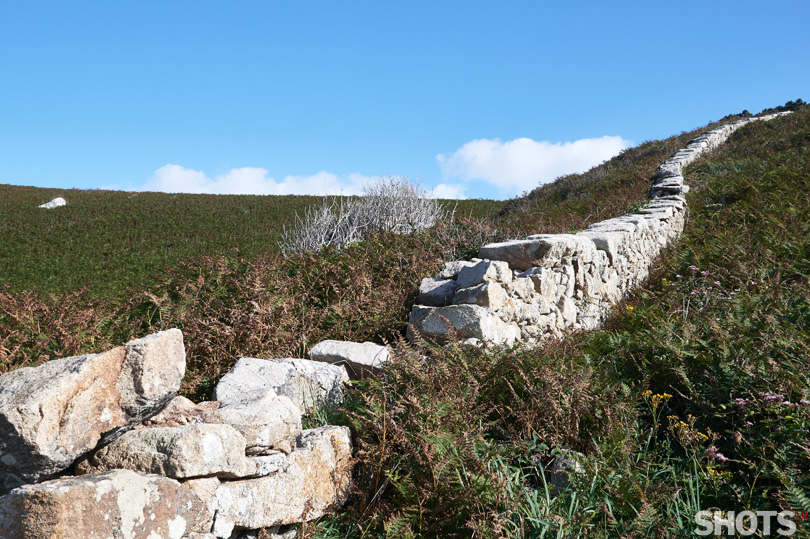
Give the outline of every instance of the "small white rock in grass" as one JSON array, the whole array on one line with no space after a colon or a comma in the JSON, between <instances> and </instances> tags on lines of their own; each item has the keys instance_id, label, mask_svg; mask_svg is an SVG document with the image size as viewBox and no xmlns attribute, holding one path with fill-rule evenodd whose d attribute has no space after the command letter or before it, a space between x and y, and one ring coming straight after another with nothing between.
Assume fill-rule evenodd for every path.
<instances>
[{"instance_id":1,"label":"small white rock in grass","mask_svg":"<svg viewBox=\"0 0 810 539\"><path fill-rule=\"evenodd\" d=\"M67 203L65 199L61 197L57 197L48 202L38 206L39 208L50 209L67 205Z\"/></svg>"}]
</instances>

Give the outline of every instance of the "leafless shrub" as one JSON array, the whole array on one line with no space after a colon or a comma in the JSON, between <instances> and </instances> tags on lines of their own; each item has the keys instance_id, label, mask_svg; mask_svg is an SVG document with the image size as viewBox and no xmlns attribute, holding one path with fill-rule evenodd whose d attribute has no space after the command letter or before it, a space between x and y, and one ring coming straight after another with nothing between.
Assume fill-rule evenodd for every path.
<instances>
[{"instance_id":1,"label":"leafless shrub","mask_svg":"<svg viewBox=\"0 0 810 539\"><path fill-rule=\"evenodd\" d=\"M286 257L292 254L317 250L320 246L335 245L342 246L361 239L361 229L357 226L353 209L356 201L347 201L343 199L329 199L325 197L321 206L312 206L306 210L303 219L296 212L295 225L292 230L284 229L279 246Z\"/></svg>"},{"instance_id":2,"label":"leafless shrub","mask_svg":"<svg viewBox=\"0 0 810 539\"><path fill-rule=\"evenodd\" d=\"M403 177L390 176L364 187L362 197L355 199L324 199L323 204L307 210L303 218L296 215L296 225L290 230L285 229L279 245L284 255L316 250L320 247L331 245L342 247L373 233L388 231L400 234L423 231L447 216L439 201L430 197L420 184Z\"/></svg>"}]
</instances>

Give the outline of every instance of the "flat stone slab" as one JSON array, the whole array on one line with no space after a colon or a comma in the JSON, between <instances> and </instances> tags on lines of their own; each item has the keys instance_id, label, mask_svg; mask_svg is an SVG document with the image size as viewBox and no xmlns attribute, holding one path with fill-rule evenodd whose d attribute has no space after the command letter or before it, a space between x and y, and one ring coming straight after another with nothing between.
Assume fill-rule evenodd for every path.
<instances>
[{"instance_id":1,"label":"flat stone slab","mask_svg":"<svg viewBox=\"0 0 810 539\"><path fill-rule=\"evenodd\" d=\"M461 269L456 279L457 283L459 289L472 287L487 281L496 281L505 284L510 283L513 277L513 273L510 269L508 264L498 259L491 260L483 260L472 266L468 266Z\"/></svg>"},{"instance_id":2,"label":"flat stone slab","mask_svg":"<svg viewBox=\"0 0 810 539\"><path fill-rule=\"evenodd\" d=\"M564 256L576 256L582 258L583 262L589 262L592 258L595 247L584 238L571 234L558 234L552 235L542 234L530 236L526 239L489 244L480 248L479 256L496 260L504 261L514 270L523 271L536 267L549 267L558 265Z\"/></svg>"},{"instance_id":3,"label":"flat stone slab","mask_svg":"<svg viewBox=\"0 0 810 539\"><path fill-rule=\"evenodd\" d=\"M491 281L487 281L476 286L458 290L453 299L453 304L474 304L496 310L504 306L507 300L507 294L503 286L497 282Z\"/></svg>"},{"instance_id":4,"label":"flat stone slab","mask_svg":"<svg viewBox=\"0 0 810 539\"><path fill-rule=\"evenodd\" d=\"M463 268L473 266L481 260L476 260L472 261L455 261L445 262L444 268L437 277L441 279L456 279Z\"/></svg>"},{"instance_id":5,"label":"flat stone slab","mask_svg":"<svg viewBox=\"0 0 810 539\"><path fill-rule=\"evenodd\" d=\"M373 372L384 367L392 359L388 347L369 342L359 343L347 341L326 340L317 344L310 349L308 354L311 360L341 365L345 365L351 377L355 378L365 371Z\"/></svg>"},{"instance_id":6,"label":"flat stone slab","mask_svg":"<svg viewBox=\"0 0 810 539\"><path fill-rule=\"evenodd\" d=\"M128 432L113 442L79 461L75 467L77 475L99 473L115 469L129 469L147 474L156 474L177 479L211 476L237 478L255 474L256 464L246 456L246 440L235 428L226 424L192 424L178 427L159 427L140 429Z\"/></svg>"},{"instance_id":7,"label":"flat stone slab","mask_svg":"<svg viewBox=\"0 0 810 539\"><path fill-rule=\"evenodd\" d=\"M100 474L62 478L15 489L0 499L0 530L5 538L92 539L120 538L124 539L151 538L180 539L194 532L206 532L205 525L211 521L205 507L198 496L172 479L154 475L142 475L129 470L114 470Z\"/></svg>"},{"instance_id":8,"label":"flat stone slab","mask_svg":"<svg viewBox=\"0 0 810 539\"><path fill-rule=\"evenodd\" d=\"M419 289L419 293L417 301L419 304L431 306L445 306L451 304L454 296L458 288L458 285L455 279L446 278L426 278L421 281Z\"/></svg>"}]
</instances>

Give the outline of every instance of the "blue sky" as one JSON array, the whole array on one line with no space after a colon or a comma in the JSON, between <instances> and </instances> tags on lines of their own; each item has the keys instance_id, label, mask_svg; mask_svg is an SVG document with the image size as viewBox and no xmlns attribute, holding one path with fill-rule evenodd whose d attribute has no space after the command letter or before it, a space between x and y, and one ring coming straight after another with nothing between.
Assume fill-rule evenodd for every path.
<instances>
[{"instance_id":1,"label":"blue sky","mask_svg":"<svg viewBox=\"0 0 810 539\"><path fill-rule=\"evenodd\" d=\"M623 2L185 2L164 0L160 2L3 2L0 8L0 183L49 187L277 194L334 192L355 193L375 175L407 175L444 196L510 198L564 173L586 169L630 145L675 134L745 109L755 112L799 97L810 101L810 1Z\"/></svg>"}]
</instances>

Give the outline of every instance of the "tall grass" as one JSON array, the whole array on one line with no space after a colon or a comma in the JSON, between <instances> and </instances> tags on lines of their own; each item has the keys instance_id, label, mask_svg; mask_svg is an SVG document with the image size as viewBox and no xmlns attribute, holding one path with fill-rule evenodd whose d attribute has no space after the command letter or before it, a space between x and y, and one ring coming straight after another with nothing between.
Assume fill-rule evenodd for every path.
<instances>
[{"instance_id":1,"label":"tall grass","mask_svg":"<svg viewBox=\"0 0 810 539\"><path fill-rule=\"evenodd\" d=\"M689 195L689 220L681 243L666 253L650 281L617 309L607 326L596 333L575 335L537 350L432 349L426 363L424 350L401 352L387 379L364 382L357 392L351 416L360 449L356 502L348 513L323 523L319 537L692 537L696 512L715 506L725 511L760 510L804 510L810 494L810 239L810 110L771 122L752 124L737 132L724 147L687 170L687 182L698 188ZM549 488L548 466L557 450L569 455L570 449L580 451L584 474L574 474L568 488Z\"/></svg>"}]
</instances>

